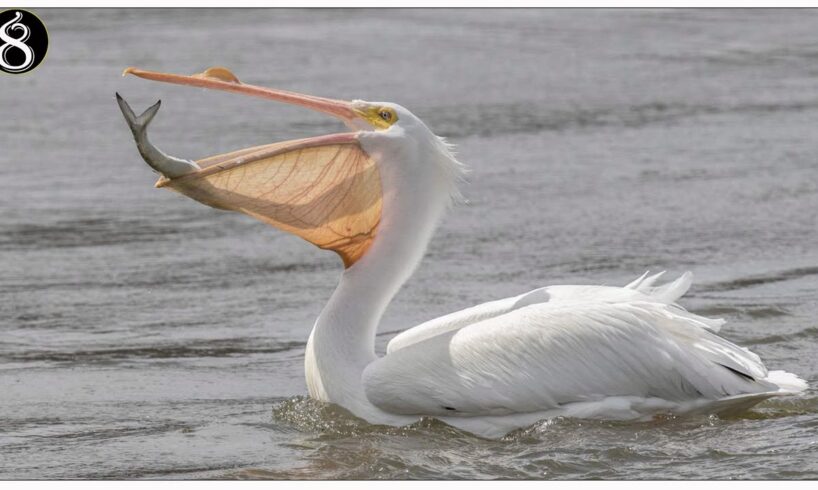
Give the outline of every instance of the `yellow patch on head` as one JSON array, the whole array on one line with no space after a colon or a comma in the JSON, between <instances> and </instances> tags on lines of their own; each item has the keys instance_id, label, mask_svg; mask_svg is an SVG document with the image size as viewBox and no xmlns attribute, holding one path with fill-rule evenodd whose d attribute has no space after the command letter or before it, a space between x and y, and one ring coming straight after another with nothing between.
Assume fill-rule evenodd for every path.
<instances>
[{"instance_id":1,"label":"yellow patch on head","mask_svg":"<svg viewBox=\"0 0 818 490\"><path fill-rule=\"evenodd\" d=\"M374 128L384 130L389 128L398 121L398 116L396 111L392 108L387 106L371 105L367 105L366 107L353 109Z\"/></svg>"}]
</instances>

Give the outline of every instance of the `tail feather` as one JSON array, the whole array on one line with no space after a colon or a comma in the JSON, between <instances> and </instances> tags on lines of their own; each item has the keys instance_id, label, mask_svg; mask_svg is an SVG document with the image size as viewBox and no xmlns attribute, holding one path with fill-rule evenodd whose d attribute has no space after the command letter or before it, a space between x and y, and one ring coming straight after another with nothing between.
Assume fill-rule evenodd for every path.
<instances>
[{"instance_id":1,"label":"tail feather","mask_svg":"<svg viewBox=\"0 0 818 490\"><path fill-rule=\"evenodd\" d=\"M638 291L650 296L655 300L663 303L672 304L679 300L688 290L692 283L692 274L689 270L683 274L676 280L654 288L653 284L665 274L665 271L649 276L649 271L624 287Z\"/></svg>"},{"instance_id":2,"label":"tail feather","mask_svg":"<svg viewBox=\"0 0 818 490\"><path fill-rule=\"evenodd\" d=\"M640 286L645 279L649 273L651 271L647 271L644 273L639 277L635 280L625 286L624 287L624 288L629 289L638 290Z\"/></svg>"},{"instance_id":3,"label":"tail feather","mask_svg":"<svg viewBox=\"0 0 818 490\"><path fill-rule=\"evenodd\" d=\"M742 411L770 397L801 393L808 388L807 382L795 374L780 370L767 371L758 356L745 348L740 348L743 353L731 350L731 343L717 336L711 336L706 343L703 338L696 338L696 347L707 354L707 358L739 376L748 378L756 383L760 391L753 393L747 393L724 398L700 408L708 412L729 413ZM692 273L687 271L674 281L656 287L652 285L662 276L663 272L650 276L648 271L624 287L646 294L656 301L673 306L688 290L692 283ZM692 321L696 325L712 332L717 333L725 322L723 319L710 319L684 311L677 313Z\"/></svg>"},{"instance_id":4,"label":"tail feather","mask_svg":"<svg viewBox=\"0 0 818 490\"><path fill-rule=\"evenodd\" d=\"M683 316L690 318L696 321L698 325L713 332L718 332L722 325L726 324L725 320L718 318L708 318L689 313L676 303L689 289L692 284L692 273L687 271L674 281L655 287L653 285L656 281L664 275L665 271L649 276L649 271L624 287L626 288L636 290L648 296L655 301L673 306L683 311Z\"/></svg>"},{"instance_id":5,"label":"tail feather","mask_svg":"<svg viewBox=\"0 0 818 490\"><path fill-rule=\"evenodd\" d=\"M794 374L781 370L777 370L775 371L769 371L767 376L764 380L778 386L778 393L783 394L791 394L803 392L809 387L806 381Z\"/></svg>"},{"instance_id":6,"label":"tail feather","mask_svg":"<svg viewBox=\"0 0 818 490\"><path fill-rule=\"evenodd\" d=\"M669 304L677 301L688 291L692 284L692 280L693 276L691 272L687 271L674 281L655 288L651 288L650 295L658 300Z\"/></svg>"},{"instance_id":7,"label":"tail feather","mask_svg":"<svg viewBox=\"0 0 818 490\"><path fill-rule=\"evenodd\" d=\"M667 271L662 271L658 273L647 277L640 285L640 289L644 289L648 290L652 288L653 284L664 275Z\"/></svg>"}]
</instances>

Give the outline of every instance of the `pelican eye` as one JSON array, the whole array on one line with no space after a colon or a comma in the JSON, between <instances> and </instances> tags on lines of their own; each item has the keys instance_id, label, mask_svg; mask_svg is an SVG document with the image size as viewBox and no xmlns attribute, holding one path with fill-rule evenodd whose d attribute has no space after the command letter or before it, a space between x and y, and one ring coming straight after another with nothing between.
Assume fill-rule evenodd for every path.
<instances>
[{"instance_id":1,"label":"pelican eye","mask_svg":"<svg viewBox=\"0 0 818 490\"><path fill-rule=\"evenodd\" d=\"M386 130L395 124L398 120L398 114L394 108L387 106L370 105L356 111L371 125L378 130Z\"/></svg>"}]
</instances>

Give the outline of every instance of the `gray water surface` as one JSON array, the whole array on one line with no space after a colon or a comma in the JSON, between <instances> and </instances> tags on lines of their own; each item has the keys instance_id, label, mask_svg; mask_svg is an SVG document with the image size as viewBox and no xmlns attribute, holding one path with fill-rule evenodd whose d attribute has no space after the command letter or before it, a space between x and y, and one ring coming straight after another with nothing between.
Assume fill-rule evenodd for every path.
<instances>
[{"instance_id":1,"label":"gray water surface","mask_svg":"<svg viewBox=\"0 0 818 490\"><path fill-rule=\"evenodd\" d=\"M28 76L0 76L0 478L818 478L818 395L812 387L805 395L765 402L740 417L660 418L647 424L553 419L492 442L461 432L429 418L407 428L373 427L336 408L306 399L302 356L309 331L343 268L337 257L243 215L219 212L152 185L157 178L139 157L113 98L119 90L139 112L161 97L164 105L152 125L152 141L174 156L197 158L242 147L339 131L340 123L302 109L231 95L119 77L126 66L193 74L213 65L227 65L245 82L331 97L394 101L406 106L459 148L459 158L473 168L464 192L469 201L448 213L417 272L394 300L380 326L379 350L395 332L447 312L550 284L625 284L647 270L693 271L697 282L681 303L691 311L728 320L722 335L760 354L770 368L796 372L816 387L818 363L818 10L737 10L36 10L51 34L48 58Z\"/></svg>"}]
</instances>

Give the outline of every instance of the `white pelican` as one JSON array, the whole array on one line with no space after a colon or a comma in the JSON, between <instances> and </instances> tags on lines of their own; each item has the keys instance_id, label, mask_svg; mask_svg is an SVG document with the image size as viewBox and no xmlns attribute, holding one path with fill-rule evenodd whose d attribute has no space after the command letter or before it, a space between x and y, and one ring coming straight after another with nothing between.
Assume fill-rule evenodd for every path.
<instances>
[{"instance_id":1,"label":"white pelican","mask_svg":"<svg viewBox=\"0 0 818 490\"><path fill-rule=\"evenodd\" d=\"M392 339L383 358L376 355L374 345L378 323L389 302L418 265L441 216L456 194L463 169L448 145L407 109L393 103L334 100L244 84L225 68L212 68L198 75L184 76L129 68L124 72L147 79L245 94L306 107L340 118L352 132L271 144L192 161L169 157L147 142L146 128L158 108L158 103L137 117L118 95L118 101L146 162L163 175L155 185L169 188L215 208L240 211L339 254L345 266L339 284L316 321L306 348L305 366L307 387L312 398L341 405L357 416L375 424L406 425L428 415L480 436L495 437L553 416L640 420L658 413L723 413L741 411L769 397L803 391L807 384L792 373L767 370L757 355L716 335L723 320L708 319L689 312L675 304L691 285L690 272L663 286L653 286L660 275L643 276L624 287L582 286L550 286L456 312L404 331Z\"/></svg>"}]
</instances>

